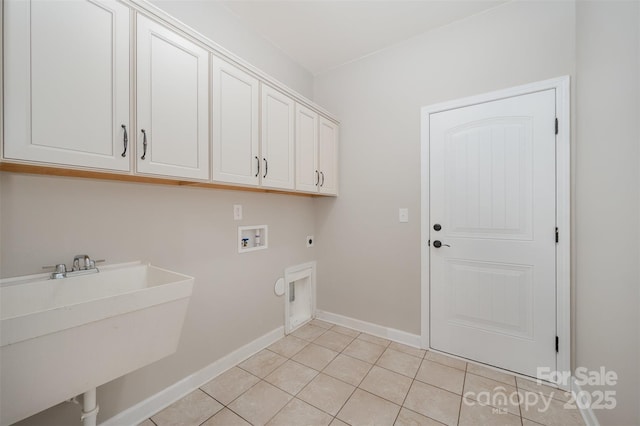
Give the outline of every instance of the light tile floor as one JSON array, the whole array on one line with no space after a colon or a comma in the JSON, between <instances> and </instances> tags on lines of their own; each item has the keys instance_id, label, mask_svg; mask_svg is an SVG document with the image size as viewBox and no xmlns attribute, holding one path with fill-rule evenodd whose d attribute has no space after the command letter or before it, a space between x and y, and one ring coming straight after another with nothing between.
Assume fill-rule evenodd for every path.
<instances>
[{"instance_id":1,"label":"light tile floor","mask_svg":"<svg viewBox=\"0 0 640 426\"><path fill-rule=\"evenodd\" d=\"M318 320L313 321L244 361L145 421L141 426L285 425L289 426L352 425L526 425L584 425L580 413L570 401L570 395L553 388L439 354L414 348Z\"/></svg>"}]
</instances>

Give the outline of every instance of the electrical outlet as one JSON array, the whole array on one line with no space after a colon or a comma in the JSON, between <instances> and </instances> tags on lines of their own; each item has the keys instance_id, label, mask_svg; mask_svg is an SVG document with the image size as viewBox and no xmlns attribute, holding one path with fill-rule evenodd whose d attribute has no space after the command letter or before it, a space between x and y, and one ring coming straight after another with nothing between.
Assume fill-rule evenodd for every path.
<instances>
[{"instance_id":1,"label":"electrical outlet","mask_svg":"<svg viewBox=\"0 0 640 426\"><path fill-rule=\"evenodd\" d=\"M306 239L306 247L314 247L314 243L315 241L314 236L307 236Z\"/></svg>"},{"instance_id":2,"label":"electrical outlet","mask_svg":"<svg viewBox=\"0 0 640 426\"><path fill-rule=\"evenodd\" d=\"M242 205L236 204L237 205L233 205L233 210L234 220L242 220Z\"/></svg>"},{"instance_id":3,"label":"electrical outlet","mask_svg":"<svg viewBox=\"0 0 640 426\"><path fill-rule=\"evenodd\" d=\"M407 223L409 220L409 215L408 208L400 208L399 211L399 222L402 223Z\"/></svg>"}]
</instances>

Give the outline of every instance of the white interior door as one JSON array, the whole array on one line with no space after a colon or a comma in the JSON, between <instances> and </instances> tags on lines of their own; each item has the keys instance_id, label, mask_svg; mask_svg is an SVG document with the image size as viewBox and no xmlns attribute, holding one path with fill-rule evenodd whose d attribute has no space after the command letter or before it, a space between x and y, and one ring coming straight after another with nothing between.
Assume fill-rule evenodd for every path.
<instances>
[{"instance_id":1,"label":"white interior door","mask_svg":"<svg viewBox=\"0 0 640 426\"><path fill-rule=\"evenodd\" d=\"M527 375L536 376L537 367L556 368L556 238L555 89L450 110L430 115L430 346L435 349Z\"/></svg>"}]
</instances>

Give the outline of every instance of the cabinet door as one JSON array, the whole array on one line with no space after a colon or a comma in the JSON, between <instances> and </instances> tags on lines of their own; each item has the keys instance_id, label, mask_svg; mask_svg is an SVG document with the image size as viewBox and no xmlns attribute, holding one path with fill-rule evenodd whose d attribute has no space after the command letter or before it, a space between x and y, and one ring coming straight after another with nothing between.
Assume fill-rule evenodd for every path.
<instances>
[{"instance_id":1,"label":"cabinet door","mask_svg":"<svg viewBox=\"0 0 640 426\"><path fill-rule=\"evenodd\" d=\"M7 0L4 5L4 158L125 171L130 169L129 150L125 153L123 124L129 132L129 8L113 0L41 1Z\"/></svg>"},{"instance_id":2,"label":"cabinet door","mask_svg":"<svg viewBox=\"0 0 640 426\"><path fill-rule=\"evenodd\" d=\"M318 168L320 172L319 192L325 194L337 195L338 171L337 161L338 135L338 126L333 122L323 117L320 117L319 128L319 164Z\"/></svg>"},{"instance_id":3,"label":"cabinet door","mask_svg":"<svg viewBox=\"0 0 640 426\"><path fill-rule=\"evenodd\" d=\"M302 105L296 104L296 189L301 191L314 192L318 192L319 174L317 159L318 145L318 114Z\"/></svg>"},{"instance_id":4,"label":"cabinet door","mask_svg":"<svg viewBox=\"0 0 640 426\"><path fill-rule=\"evenodd\" d=\"M208 75L209 53L194 43L163 26L139 15L137 23L137 172L197 179L209 179L208 100Z\"/></svg>"},{"instance_id":5,"label":"cabinet door","mask_svg":"<svg viewBox=\"0 0 640 426\"><path fill-rule=\"evenodd\" d=\"M258 80L230 64L214 56L213 63L213 176L214 181L252 185L258 185L261 168L261 161L258 150L259 88Z\"/></svg>"},{"instance_id":6,"label":"cabinet door","mask_svg":"<svg viewBox=\"0 0 640 426\"><path fill-rule=\"evenodd\" d=\"M295 103L291 98L268 86L262 85L261 97L262 101L262 111L261 152L263 169L261 174L262 178L261 182L262 186L283 189L293 189L295 184L294 173L294 137Z\"/></svg>"}]
</instances>

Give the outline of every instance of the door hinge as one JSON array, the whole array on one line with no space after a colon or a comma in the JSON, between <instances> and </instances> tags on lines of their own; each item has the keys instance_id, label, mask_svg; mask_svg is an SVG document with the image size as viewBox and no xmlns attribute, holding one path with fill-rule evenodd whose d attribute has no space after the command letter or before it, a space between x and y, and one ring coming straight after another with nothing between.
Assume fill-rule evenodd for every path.
<instances>
[{"instance_id":1,"label":"door hinge","mask_svg":"<svg viewBox=\"0 0 640 426\"><path fill-rule=\"evenodd\" d=\"M555 346L556 352L559 352L559 338L557 335L555 338Z\"/></svg>"},{"instance_id":2,"label":"door hinge","mask_svg":"<svg viewBox=\"0 0 640 426\"><path fill-rule=\"evenodd\" d=\"M559 123L557 118L555 118L555 134L557 135L559 131Z\"/></svg>"},{"instance_id":3,"label":"door hinge","mask_svg":"<svg viewBox=\"0 0 640 426\"><path fill-rule=\"evenodd\" d=\"M555 229L555 242L558 243L559 241L559 231L557 226Z\"/></svg>"}]
</instances>

